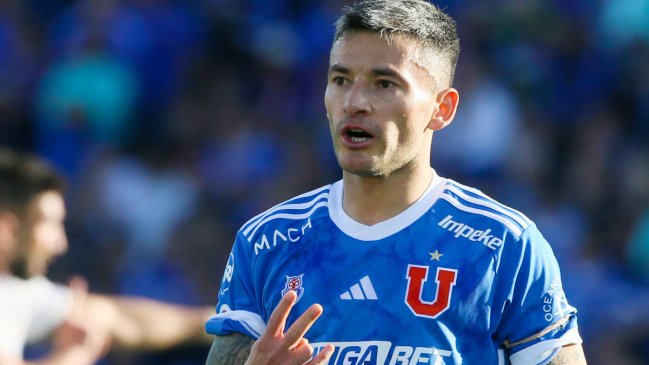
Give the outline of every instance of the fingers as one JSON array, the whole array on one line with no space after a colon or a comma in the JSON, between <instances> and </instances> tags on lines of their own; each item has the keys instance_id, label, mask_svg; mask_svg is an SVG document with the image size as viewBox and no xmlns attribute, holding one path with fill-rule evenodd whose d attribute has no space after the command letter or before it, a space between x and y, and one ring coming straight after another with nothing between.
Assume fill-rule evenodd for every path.
<instances>
[{"instance_id":1,"label":"fingers","mask_svg":"<svg viewBox=\"0 0 649 365\"><path fill-rule=\"evenodd\" d=\"M330 344L328 344L312 359L304 365L323 365L327 364L334 351L334 346Z\"/></svg>"},{"instance_id":2,"label":"fingers","mask_svg":"<svg viewBox=\"0 0 649 365\"><path fill-rule=\"evenodd\" d=\"M284 333L288 316L297 299L297 294L293 291L288 291L280 301L268 320L266 329L260 338L253 345L246 364L264 364L268 363L283 364L326 365L333 352L333 346L329 345L323 349L313 358L314 349L307 339L303 337L323 312L322 306L318 304L313 304L292 324L288 330Z\"/></svg>"},{"instance_id":3,"label":"fingers","mask_svg":"<svg viewBox=\"0 0 649 365\"><path fill-rule=\"evenodd\" d=\"M83 335L78 342L83 344L84 348L98 358L104 356L110 347L111 335L109 331L104 325L99 323L88 311L92 306L88 290L88 283L85 278L78 276L74 276L67 282L73 297L73 304L66 323L68 329L60 337L61 341L65 341L67 331L67 341L71 341L74 330L78 331L77 336Z\"/></svg>"},{"instance_id":4,"label":"fingers","mask_svg":"<svg viewBox=\"0 0 649 365\"><path fill-rule=\"evenodd\" d=\"M293 290L289 290L280 301L276 308L274 310L269 319L266 330L264 335L269 334L274 337L277 337L283 334L284 329L286 321L291 309L295 302L297 295Z\"/></svg>"},{"instance_id":5,"label":"fingers","mask_svg":"<svg viewBox=\"0 0 649 365\"><path fill-rule=\"evenodd\" d=\"M88 293L88 285L87 281L83 278L78 276L73 276L69 281L68 285L72 294L73 299L73 303L72 308L69 314L68 320L76 323L83 322L84 318L85 309Z\"/></svg>"},{"instance_id":6,"label":"fingers","mask_svg":"<svg viewBox=\"0 0 649 365\"><path fill-rule=\"evenodd\" d=\"M324 308L318 304L314 304L301 315L286 332L284 335L284 341L290 348L294 347L303 336L322 313Z\"/></svg>"},{"instance_id":7,"label":"fingers","mask_svg":"<svg viewBox=\"0 0 649 365\"><path fill-rule=\"evenodd\" d=\"M309 345L309 341L305 338L301 338L293 348L288 348L297 356L295 357L301 358L303 363L308 360L312 357L314 349Z\"/></svg>"}]
</instances>

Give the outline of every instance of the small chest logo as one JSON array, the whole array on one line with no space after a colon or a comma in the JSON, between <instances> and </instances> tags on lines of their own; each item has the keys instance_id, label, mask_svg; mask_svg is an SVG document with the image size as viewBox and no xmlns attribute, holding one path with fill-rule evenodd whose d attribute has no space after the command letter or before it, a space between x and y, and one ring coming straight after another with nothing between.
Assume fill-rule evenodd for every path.
<instances>
[{"instance_id":1,"label":"small chest logo","mask_svg":"<svg viewBox=\"0 0 649 365\"><path fill-rule=\"evenodd\" d=\"M300 300L301 297L304 292L303 283L303 274L297 276L286 276L286 281L284 289L282 291L282 296L284 296L288 291L292 290L296 292L297 296L296 302Z\"/></svg>"}]
</instances>

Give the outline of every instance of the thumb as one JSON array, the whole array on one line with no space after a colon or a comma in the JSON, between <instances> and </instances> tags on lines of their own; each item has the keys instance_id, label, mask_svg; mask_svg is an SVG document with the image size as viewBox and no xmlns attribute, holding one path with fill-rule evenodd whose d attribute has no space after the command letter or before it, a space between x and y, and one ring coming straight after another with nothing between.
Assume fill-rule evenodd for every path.
<instances>
[{"instance_id":1,"label":"thumb","mask_svg":"<svg viewBox=\"0 0 649 365\"><path fill-rule=\"evenodd\" d=\"M70 288L73 299L73 304L69 315L68 320L74 323L78 323L83 322L86 304L88 293L88 283L86 279L80 276L73 276L68 282L68 287Z\"/></svg>"}]
</instances>

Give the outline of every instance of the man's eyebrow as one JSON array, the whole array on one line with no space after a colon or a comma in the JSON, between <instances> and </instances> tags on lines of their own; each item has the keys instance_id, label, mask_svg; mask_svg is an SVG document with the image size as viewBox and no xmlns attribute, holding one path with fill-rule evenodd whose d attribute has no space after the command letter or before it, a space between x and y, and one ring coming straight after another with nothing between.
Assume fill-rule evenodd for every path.
<instances>
[{"instance_id":1,"label":"man's eyebrow","mask_svg":"<svg viewBox=\"0 0 649 365\"><path fill-rule=\"evenodd\" d=\"M387 68L376 68L371 71L374 76L378 76L389 77L399 80L402 82L407 83L407 80L398 72L390 68L385 67Z\"/></svg>"},{"instance_id":2,"label":"man's eyebrow","mask_svg":"<svg viewBox=\"0 0 649 365\"><path fill-rule=\"evenodd\" d=\"M377 76L387 76L392 77L403 78L397 72L389 68L376 68L372 70L372 74L376 75Z\"/></svg>"},{"instance_id":3,"label":"man's eyebrow","mask_svg":"<svg viewBox=\"0 0 649 365\"><path fill-rule=\"evenodd\" d=\"M394 70L390 68L384 67L372 69L371 73L375 76L383 76L392 77L403 80L404 79L399 73ZM334 64L330 66L329 71L330 74L335 72L336 73L348 74L352 72L348 68L343 66L339 64Z\"/></svg>"},{"instance_id":4,"label":"man's eyebrow","mask_svg":"<svg viewBox=\"0 0 649 365\"><path fill-rule=\"evenodd\" d=\"M338 64L334 64L330 66L329 70L329 74L336 72L336 73L349 74L350 72L351 71L347 68Z\"/></svg>"}]
</instances>

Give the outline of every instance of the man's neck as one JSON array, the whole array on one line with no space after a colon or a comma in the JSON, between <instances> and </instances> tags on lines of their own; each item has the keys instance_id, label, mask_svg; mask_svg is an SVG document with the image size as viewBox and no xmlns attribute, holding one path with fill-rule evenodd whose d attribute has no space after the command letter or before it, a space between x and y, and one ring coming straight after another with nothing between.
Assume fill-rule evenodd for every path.
<instances>
[{"instance_id":1,"label":"man's neck","mask_svg":"<svg viewBox=\"0 0 649 365\"><path fill-rule=\"evenodd\" d=\"M342 205L345 212L354 220L365 225L373 225L394 217L404 211L418 200L428 188L435 172L428 166L427 168L395 172L389 176L373 177L358 176L345 172L343 174L343 198Z\"/></svg>"}]
</instances>

